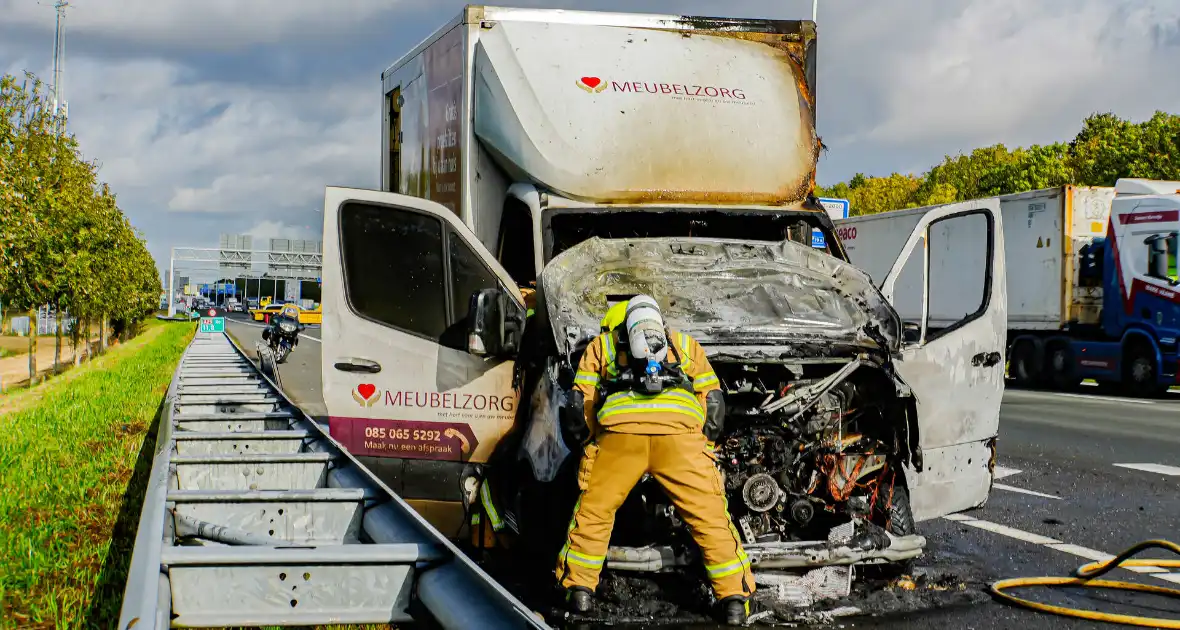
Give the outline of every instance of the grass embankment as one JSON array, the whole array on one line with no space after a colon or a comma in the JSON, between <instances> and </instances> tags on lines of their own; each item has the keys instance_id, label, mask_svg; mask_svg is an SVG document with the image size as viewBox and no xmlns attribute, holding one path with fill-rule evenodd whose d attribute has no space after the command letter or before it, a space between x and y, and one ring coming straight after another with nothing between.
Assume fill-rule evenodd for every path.
<instances>
[{"instance_id":1,"label":"grass embankment","mask_svg":"<svg viewBox=\"0 0 1180 630\"><path fill-rule=\"evenodd\" d=\"M11 397L0 408L0 628L108 628L115 627L154 445L154 426L173 371L195 328L192 324L150 323L139 337L45 385Z\"/></svg>"}]
</instances>

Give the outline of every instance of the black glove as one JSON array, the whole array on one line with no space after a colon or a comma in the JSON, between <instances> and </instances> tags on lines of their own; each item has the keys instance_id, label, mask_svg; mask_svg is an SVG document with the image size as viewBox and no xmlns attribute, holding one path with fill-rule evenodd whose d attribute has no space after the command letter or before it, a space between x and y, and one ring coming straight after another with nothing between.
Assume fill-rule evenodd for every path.
<instances>
[{"instance_id":1,"label":"black glove","mask_svg":"<svg viewBox=\"0 0 1180 630\"><path fill-rule=\"evenodd\" d=\"M704 434L709 441L714 442L719 438L724 428L725 404L723 393L719 390L712 390L707 393L706 398L706 418L703 430Z\"/></svg>"},{"instance_id":2,"label":"black glove","mask_svg":"<svg viewBox=\"0 0 1180 630\"><path fill-rule=\"evenodd\" d=\"M566 446L572 450L585 444L590 438L590 430L586 423L584 415L584 397L581 391L575 389L569 393L567 403L561 410L559 417L561 434Z\"/></svg>"}]
</instances>

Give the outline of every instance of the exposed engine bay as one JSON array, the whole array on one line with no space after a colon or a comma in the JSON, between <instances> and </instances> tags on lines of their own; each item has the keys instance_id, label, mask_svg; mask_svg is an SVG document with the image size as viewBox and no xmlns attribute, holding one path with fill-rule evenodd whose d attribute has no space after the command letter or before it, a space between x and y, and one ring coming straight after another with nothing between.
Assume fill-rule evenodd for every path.
<instances>
[{"instance_id":1,"label":"exposed engine bay","mask_svg":"<svg viewBox=\"0 0 1180 630\"><path fill-rule=\"evenodd\" d=\"M845 362L831 360L791 363L712 362L726 399L725 428L714 446L731 517L757 568L802 567L905 559L919 556L925 541L916 535L902 468L910 456L909 390L892 376L887 366L859 357ZM689 562L694 551L688 532L675 508L652 479L640 482L618 515L608 564L622 570L655 570ZM667 544L671 549L657 550L649 545Z\"/></svg>"},{"instance_id":2,"label":"exposed engine bay","mask_svg":"<svg viewBox=\"0 0 1180 630\"><path fill-rule=\"evenodd\" d=\"M897 533L912 534L912 523L891 523L895 500L903 500L897 491L900 465L908 453L906 412L893 381L880 366L858 359L844 365L714 364L727 400L726 429L715 446L733 519L747 544L825 539L830 528L855 518L868 520Z\"/></svg>"}]
</instances>

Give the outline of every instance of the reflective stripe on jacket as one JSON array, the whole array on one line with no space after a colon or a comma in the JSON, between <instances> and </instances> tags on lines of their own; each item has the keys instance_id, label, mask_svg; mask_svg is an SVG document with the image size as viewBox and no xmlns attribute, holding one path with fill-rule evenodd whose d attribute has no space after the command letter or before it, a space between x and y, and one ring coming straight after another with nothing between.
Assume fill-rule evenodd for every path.
<instances>
[{"instance_id":1,"label":"reflective stripe on jacket","mask_svg":"<svg viewBox=\"0 0 1180 630\"><path fill-rule=\"evenodd\" d=\"M576 388L582 392L585 401L584 416L593 434L602 429L624 433L659 435L699 432L704 424L705 395L712 390L719 389L719 382L701 346L688 335L670 330L671 342L675 344L684 374L693 380L695 395L683 389L670 389L654 395L646 395L630 391L612 393L599 407L601 393L599 384L618 376L628 357L620 355L617 345L617 330L601 334L588 345L582 356L574 382Z\"/></svg>"}]
</instances>

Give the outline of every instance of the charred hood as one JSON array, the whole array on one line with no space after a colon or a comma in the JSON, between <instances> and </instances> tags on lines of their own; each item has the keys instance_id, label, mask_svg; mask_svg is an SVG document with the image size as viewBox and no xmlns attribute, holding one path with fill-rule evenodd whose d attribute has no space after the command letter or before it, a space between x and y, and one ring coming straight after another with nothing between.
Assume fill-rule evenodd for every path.
<instances>
[{"instance_id":1,"label":"charred hood","mask_svg":"<svg viewBox=\"0 0 1180 630\"><path fill-rule=\"evenodd\" d=\"M547 265L540 279L546 310L559 344L567 347L598 332L600 319L612 301L641 293L651 295L659 302L669 326L688 333L706 345L741 346L769 346L800 343L857 346L896 352L900 342L900 320L865 273L849 264L791 240L775 243L693 238L609 239L592 238L563 252Z\"/></svg>"}]
</instances>

